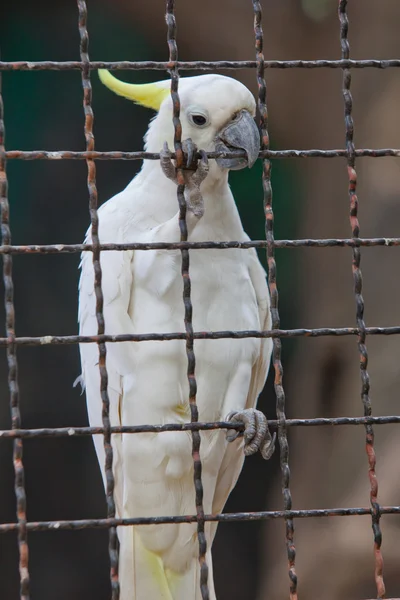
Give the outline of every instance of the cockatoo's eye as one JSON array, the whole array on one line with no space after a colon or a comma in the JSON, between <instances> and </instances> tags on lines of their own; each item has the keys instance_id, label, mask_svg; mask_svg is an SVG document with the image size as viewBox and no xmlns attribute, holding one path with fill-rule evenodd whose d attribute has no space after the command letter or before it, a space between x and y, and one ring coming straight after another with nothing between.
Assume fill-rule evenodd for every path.
<instances>
[{"instance_id":1,"label":"cockatoo's eye","mask_svg":"<svg viewBox=\"0 0 400 600\"><path fill-rule=\"evenodd\" d=\"M192 115L192 119L194 124L198 126L203 126L206 124L207 120L203 115Z\"/></svg>"},{"instance_id":2,"label":"cockatoo's eye","mask_svg":"<svg viewBox=\"0 0 400 600\"><path fill-rule=\"evenodd\" d=\"M195 126L200 127L204 127L208 125L209 121L206 115L199 113L193 113L189 114L189 119Z\"/></svg>"}]
</instances>

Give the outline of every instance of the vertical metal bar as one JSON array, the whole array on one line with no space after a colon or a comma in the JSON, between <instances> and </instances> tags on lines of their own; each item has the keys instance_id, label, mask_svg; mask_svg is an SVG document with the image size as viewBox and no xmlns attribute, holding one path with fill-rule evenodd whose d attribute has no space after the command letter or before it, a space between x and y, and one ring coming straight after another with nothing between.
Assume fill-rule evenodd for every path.
<instances>
[{"instance_id":1,"label":"vertical metal bar","mask_svg":"<svg viewBox=\"0 0 400 600\"><path fill-rule=\"evenodd\" d=\"M98 201L96 182L96 168L94 159L86 159L88 174L87 181L89 193L89 209L92 229L91 233L93 248L94 287L96 299L96 315L98 327L98 335L104 334L105 328L103 308L102 271L100 261L100 243L98 231L99 223L97 207ZM113 463L113 451L111 443L111 426L109 414L110 403L108 393L108 375L106 367L106 343L98 342L99 352L100 392L102 403L102 418L104 430L104 436L106 487L107 518L115 518L115 513ZM84 128L87 151L94 151L93 121L94 117L92 107L92 91L90 79L90 64L88 52L89 38L87 28L87 9L85 0L77 0L79 15L80 54L83 65L82 73L83 101L85 120ZM118 543L116 527L111 527L109 531L109 543L110 575L112 595L112 600L119 600L118 560Z\"/></svg>"},{"instance_id":2,"label":"vertical metal bar","mask_svg":"<svg viewBox=\"0 0 400 600\"><path fill-rule=\"evenodd\" d=\"M192 453L194 469L194 479L197 522L197 532L199 547L200 581L202 600L209 600L208 575L208 566L206 561L207 543L205 533L205 526L203 502L202 465L200 455L200 449L201 439L199 431L192 431ZM181 269L183 284L184 321L186 333L186 352L188 361L187 374L189 386L189 399L191 414L191 422L198 422L198 409L196 401L197 385L195 374L195 361L192 319L191 284L189 272L189 250L182 248L181 253L182 258ZM180 119L180 101L178 91L179 74L178 69L176 66L170 69L171 83L171 94L173 105L174 147L176 154L176 167L178 184L177 193L179 208L179 226L181 234L180 241L187 241L188 237L186 218L187 207L184 195L185 185L182 168L184 159L181 141L182 131ZM170 62L175 63L178 59L178 55L176 39L176 22L174 14L174 0L166 0L166 19Z\"/></svg>"},{"instance_id":3,"label":"vertical metal bar","mask_svg":"<svg viewBox=\"0 0 400 600\"><path fill-rule=\"evenodd\" d=\"M4 299L6 320L5 324L7 340L8 380L10 396L10 405L12 428L17 430L21 428L21 419L19 403L18 369L17 360L17 348L15 342L15 325L14 288L12 272L12 255L3 255L3 277L5 292ZM21 438L15 438L13 446L13 458L15 478L15 489L18 525L19 565L20 579L20 600L29 600L30 594L29 590L30 582L28 567L29 552L28 547L26 519L26 497L24 477L23 454L23 443ZM2 245L11 245L11 234L9 216L8 185L6 170L5 139L4 110L0 77L0 200Z\"/></svg>"},{"instance_id":4,"label":"vertical metal bar","mask_svg":"<svg viewBox=\"0 0 400 600\"><path fill-rule=\"evenodd\" d=\"M364 319L364 302L362 294L362 275L360 267L361 257L361 249L355 246L352 250L352 265L356 306L356 312L357 326L359 327L358 346L360 358L361 393L365 416L371 416L372 412L371 401L369 396L370 386L370 381L367 369L368 363L368 355L366 343L366 329ZM356 194L357 178L355 167L354 127L352 115L351 73L351 69L343 69L343 92L346 135L347 165L349 184L348 190L350 202L350 222L353 238L358 238L360 234L358 215L358 199ZM375 471L376 459L374 447L374 433L373 428L371 424L366 426L366 450L368 458L370 486L370 499L372 510L372 526L374 535L375 577L378 599L385 598L385 587L383 577L383 559L381 551L382 535L380 528L380 508L377 500L378 488L378 483ZM342 59L348 60L350 56L350 48L348 38L348 29L347 0L339 0L339 11L341 54Z\"/></svg>"},{"instance_id":5,"label":"vertical metal bar","mask_svg":"<svg viewBox=\"0 0 400 600\"><path fill-rule=\"evenodd\" d=\"M278 437L280 449L280 463L282 475L282 486L284 506L285 510L292 510L292 500L290 488L289 447L286 428L285 401L285 395L283 385L283 369L281 361L281 340L277 337L273 337L273 361L275 373L275 379L274 383L276 398L276 408L278 423ZM278 293L276 277L276 265L274 251L274 217L272 204L271 163L269 159L263 159L263 173L262 177L264 197L265 226L267 245L268 279L271 301L272 329L280 329L280 320L278 306ZM264 73L263 35L262 24L262 11L260 1L252 0L254 13L254 24L257 70L258 94L258 105L260 113L261 141L262 150L269 150L268 115L266 100L267 89ZM286 542L290 583L290 600L297 600L297 576L295 568L295 562L296 552L294 542L294 526L292 518L286 518L285 522L286 526Z\"/></svg>"}]
</instances>

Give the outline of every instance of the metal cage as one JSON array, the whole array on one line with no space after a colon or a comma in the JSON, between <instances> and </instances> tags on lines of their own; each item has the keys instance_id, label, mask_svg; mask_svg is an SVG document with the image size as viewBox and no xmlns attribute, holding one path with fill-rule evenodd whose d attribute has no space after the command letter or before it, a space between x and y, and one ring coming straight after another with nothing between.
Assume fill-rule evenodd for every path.
<instances>
[{"instance_id":1,"label":"metal cage","mask_svg":"<svg viewBox=\"0 0 400 600\"><path fill-rule=\"evenodd\" d=\"M372 520L377 598L383 598L385 593L381 547L380 517L384 514L400 514L400 506L382 506L378 503L373 426L400 422L400 416L373 417L369 395L367 335L399 335L400 327L365 327L360 262L361 246L400 246L400 238L361 238L358 217L356 158L365 157L400 156L400 149L356 149L353 140L351 69L400 67L400 60L351 60L348 33L347 0L339 0L341 60L278 61L264 59L260 1L252 0L256 55L256 61L178 62L174 0L166 0L169 58L168 62L91 62L88 53L87 6L85 0L78 0L81 61L62 62L0 62L0 71L81 70L84 103L86 152L5 150L3 104L0 98L0 181L3 273L5 290L6 337L0 338L0 345L7 349L12 429L0 431L0 438L14 440L13 452L17 509L17 522L0 524L0 533L18 531L21 600L29 600L28 535L29 531L94 528L109 528L110 574L113 600L119 598L117 526L163 523L197 523L202 599L208 599L208 570L205 558L207 542L203 528L206 521L230 521L284 519L286 524L286 541L291 599L297 599L297 578L295 564L294 519L369 514ZM217 71L223 69L252 69L256 71L262 142L263 184L266 240L243 242L229 240L222 242L188 242L182 169L184 157L181 140L179 89L179 70ZM91 71L99 68L168 71L170 75L175 133L175 154L179 183L177 192L181 241L176 243L152 243L102 244L98 234L96 160L141 159L159 160L159 154L144 152L96 152L94 148ZM283 508L279 511L245 512L221 514L203 514L202 495L200 430L239 428L228 422L199 423L196 402L195 339L271 337L273 341L273 364L275 372L276 420L268 422L278 433L282 478ZM146 518L116 519L115 514L111 435L115 433L165 432L166 431L191 431L197 513L193 515ZM12 246L7 191L6 160L86 160L93 244ZM103 435L106 454L107 498L107 519L31 522L27 520L22 451L24 438ZM57 345L95 342L98 346L103 410L103 427L74 427L35 429L21 428L17 367L17 349L22 346ZM191 422L184 425L173 424L112 427L110 423L107 384L106 343L131 341L142 343L150 340L181 340L186 342ZM46 254L75 253L92 252L94 268L98 335L89 337L75 335L31 337L16 337L13 291L12 256L18 254ZM151 249L180 250L182 259L183 305L184 332L159 333L113 336L105 335L100 257L101 252L128 249L142 251ZM242 248L264 248L267 254L269 287L271 296L272 331L219 331L195 332L192 327L189 252L208 248ZM292 510L287 427L313 427L327 425L365 425L370 484L370 507L332 508L309 510ZM352 336L357 337L364 417L354 418L286 419L281 356L281 337ZM347 239L317 239L275 240L271 182L271 158L306 157L347 157L351 236ZM280 326L275 256L275 249L304 246L331 247L351 246L356 314L356 327L282 330ZM339 69L343 71L342 90L346 133L346 149L326 150L271 150L269 146L265 69ZM219 155L214 152L207 155L211 160Z\"/></svg>"}]
</instances>

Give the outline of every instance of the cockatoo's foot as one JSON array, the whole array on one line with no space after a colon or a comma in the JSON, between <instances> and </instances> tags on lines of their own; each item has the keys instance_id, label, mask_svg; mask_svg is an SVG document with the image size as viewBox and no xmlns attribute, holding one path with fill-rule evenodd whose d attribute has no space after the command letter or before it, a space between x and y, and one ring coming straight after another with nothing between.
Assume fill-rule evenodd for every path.
<instances>
[{"instance_id":1,"label":"cockatoo's foot","mask_svg":"<svg viewBox=\"0 0 400 600\"><path fill-rule=\"evenodd\" d=\"M254 409L245 409L245 410L236 412L236 411L231 412L227 417L227 421L244 424L245 428L244 432L240 432L229 430L226 436L227 441L231 442L240 436L244 436L244 454L247 456L256 453L259 449L265 461L271 458L275 448L276 432L272 437L268 427L268 423L266 417L261 411Z\"/></svg>"},{"instance_id":2,"label":"cockatoo's foot","mask_svg":"<svg viewBox=\"0 0 400 600\"><path fill-rule=\"evenodd\" d=\"M188 208L196 217L201 218L204 213L204 202L200 190L200 186L206 177L209 171L208 160L206 154L203 150L199 151L201 155L200 161L196 159L197 148L190 138L182 142L182 148L186 157L186 165L183 170L185 186L185 198ZM160 153L160 161L161 167L165 175L175 183L178 184L176 171L176 167L171 159L171 154L166 141Z\"/></svg>"}]
</instances>

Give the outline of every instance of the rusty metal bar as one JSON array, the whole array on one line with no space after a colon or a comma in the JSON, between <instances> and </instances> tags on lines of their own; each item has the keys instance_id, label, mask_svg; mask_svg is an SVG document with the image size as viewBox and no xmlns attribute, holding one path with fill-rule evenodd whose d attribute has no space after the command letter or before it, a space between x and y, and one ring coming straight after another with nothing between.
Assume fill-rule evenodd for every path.
<instances>
[{"instance_id":1,"label":"rusty metal bar","mask_svg":"<svg viewBox=\"0 0 400 600\"><path fill-rule=\"evenodd\" d=\"M170 63L175 65L169 71L171 79L171 95L173 106L174 146L176 156L177 192L177 197L179 209L180 242L187 242L188 232L186 219L187 207L184 194L185 184L183 173L184 157L182 146L182 129L180 119L180 102L178 90L179 74L176 64L178 57L178 50L176 40L175 0L166 0L166 19L168 35L167 39L168 43ZM191 415L191 423L197 423L199 417L196 399L197 391L197 384L195 374L195 365L194 340L192 318L191 285L189 270L190 263L189 252L188 248L182 248L181 253L181 270L183 286L184 321L186 333L187 375L189 387L189 400ZM207 543L205 532L205 526L203 502L202 466L200 454L201 439L200 431L192 430L192 441L193 473L197 522L197 534L199 549L200 585L202 600L209 600L208 573L208 566L206 561Z\"/></svg>"},{"instance_id":2,"label":"rusty metal bar","mask_svg":"<svg viewBox=\"0 0 400 600\"><path fill-rule=\"evenodd\" d=\"M285 399L285 394L283 386L283 367L281 361L281 341L280 337L274 337L272 358L275 372L275 379L274 383L276 399L276 412L278 420L278 436L280 451L280 464L282 476L282 488L284 509L289 512L292 508L292 500L290 486L289 447L286 430ZM276 329L280 328L280 319L278 307L278 293L276 277L276 267L274 245L274 215L272 203L271 168L271 161L266 157L263 161L263 170L262 177L264 197L265 227L267 245L268 283L271 300L271 306L272 328ZM254 23L258 92L258 106L260 114L261 144L262 150L269 149L268 117L267 100L267 87L264 73L265 65L263 50L262 8L259 0L252 0L254 16ZM294 542L294 526L292 518L288 517L285 519L286 535L286 544L288 563L288 571L290 582L290 600L297 600L297 576L295 568L295 562L296 552Z\"/></svg>"},{"instance_id":3,"label":"rusty metal bar","mask_svg":"<svg viewBox=\"0 0 400 600\"><path fill-rule=\"evenodd\" d=\"M141 151L126 152L118 151L57 151L35 150L30 151L14 150L6 151L6 156L7 160L85 160L89 158L95 160L160 160L160 153ZM347 158L347 150L343 149L307 149L303 150L289 149L278 150L262 149L259 154L260 159L268 158L275 159L300 158ZM380 149L355 149L354 153L356 157L381 158L388 157L400 157L400 149L396 148L382 148ZM244 151L238 150L233 150L228 152L206 152L208 159L236 157L245 157ZM175 153L171 153L171 157L175 159L176 157ZM202 157L197 152L197 158Z\"/></svg>"},{"instance_id":4,"label":"rusty metal bar","mask_svg":"<svg viewBox=\"0 0 400 600\"><path fill-rule=\"evenodd\" d=\"M47 335L39 337L16 337L14 341L15 345L27 346L66 345L82 343L131 342L186 340L188 334L181 332L166 333L123 334L117 335L106 334L90 336L69 335L65 336L57 336ZM350 335L359 335L360 329L354 328L330 328L308 329L291 329L287 330L279 329L260 331L254 330L193 332L193 339L219 339L230 338L234 339L261 338L321 337L330 336L340 337ZM364 332L368 335L400 335L400 325L391 327L366 327ZM0 346L7 346L8 338L0 338Z\"/></svg>"},{"instance_id":5,"label":"rusty metal bar","mask_svg":"<svg viewBox=\"0 0 400 600\"><path fill-rule=\"evenodd\" d=\"M102 414L105 457L106 491L107 518L115 518L116 513L114 495L113 452L111 441L111 425L109 413L110 403L108 393L108 375L106 365L106 343L100 340L98 344L99 352L100 393L102 404ZM100 261L99 219L97 210L98 200L96 181L96 166L93 158L86 159L88 173L87 180L89 195L89 210L91 221L91 234L93 249L94 288L96 300L96 316L98 328L98 335L103 335L105 330L103 307L102 272ZM82 72L83 102L85 119L84 126L84 131L86 142L86 150L90 152L94 150L93 122L94 118L92 107L92 90L90 78L89 59L88 51L89 39L87 28L87 8L85 0L77 0L79 19L78 23L80 38L80 54L83 67ZM109 543L110 577L112 596L112 600L119 600L119 590L118 567L119 558L118 553L119 548L116 527L111 527L109 531Z\"/></svg>"},{"instance_id":6,"label":"rusty metal bar","mask_svg":"<svg viewBox=\"0 0 400 600\"><path fill-rule=\"evenodd\" d=\"M350 222L353 238L359 238L358 201L356 192L357 178L355 167L354 125L352 115L353 101L351 91L351 71L346 67L343 71L343 85L342 90L344 105L347 157L347 166L349 182L348 190L350 203ZM364 302L362 294L362 275L360 266L361 254L359 247L353 247L352 252L352 265L356 306L356 319L359 330L358 339L358 346L360 358L361 394L364 410L364 415L368 417L372 414L371 400L369 395L370 389L370 378L367 370L368 362L368 355L366 343L366 328L364 320ZM378 483L375 470L376 460L374 445L374 432L371 422L365 425L366 431L366 449L368 458L370 486L370 499L372 510L372 525L374 536L375 570L375 579L377 590L377 596L380 600L385 597L385 588L383 576L383 559L381 551L382 534L380 528L380 509L377 498L378 490ZM339 0L339 12L341 52L342 59L349 60L350 48L348 38L348 30L349 24L347 12L347 0Z\"/></svg>"},{"instance_id":7,"label":"rusty metal bar","mask_svg":"<svg viewBox=\"0 0 400 600\"><path fill-rule=\"evenodd\" d=\"M10 398L10 409L12 430L21 430L21 419L19 397L17 351L15 340L15 319L13 274L12 269L12 255L3 255L3 271L4 293L6 341L8 368L8 383ZM23 443L21 437L15 436L13 445L14 485L16 500L16 511L18 522L15 527L18 534L20 587L19 596L21 600L30 600L30 577L28 567L29 552L27 534L26 503L25 480L23 460ZM9 215L10 210L8 196L8 184L6 170L4 108L1 85L1 73L0 76L0 196L1 230L2 244L11 245L11 233Z\"/></svg>"},{"instance_id":8,"label":"rusty metal bar","mask_svg":"<svg viewBox=\"0 0 400 600\"><path fill-rule=\"evenodd\" d=\"M239 431L244 431L244 425L220 421L222 422L195 422L180 424L174 423L158 425L114 426L110 428L111 434L118 434L159 433L175 431L209 431L222 429L226 430L231 429ZM344 426L354 426L370 424L379 425L400 424L400 414L376 417L345 417L301 419L287 419L285 423L287 427ZM0 430L0 438L7 439L19 437L26 438L69 437L78 437L90 435L104 435L105 427L71 427L53 428L23 429ZM278 420L268 420L270 430L276 430L278 426Z\"/></svg>"},{"instance_id":9,"label":"rusty metal bar","mask_svg":"<svg viewBox=\"0 0 400 600\"><path fill-rule=\"evenodd\" d=\"M158 70L167 71L176 67L180 70L199 70L208 71L236 69L256 69L258 63L254 61L172 61L165 62L155 61L91 61L88 66L92 70L100 69L119 70ZM343 59L339 60L329 60L319 59L317 60L264 60L263 64L264 68L281 69L301 68L305 69L326 68L372 68L383 69L400 67L400 59L386 59L378 60L374 59L352 60ZM53 70L57 71L84 70L86 64L82 61L0 61L0 71L30 71Z\"/></svg>"},{"instance_id":10,"label":"rusty metal bar","mask_svg":"<svg viewBox=\"0 0 400 600\"><path fill-rule=\"evenodd\" d=\"M124 526L188 523L196 523L197 515L145 517L118 519L93 519L48 521L32 522L27 523L28 531L46 531L94 529L103 529ZM233 522L256 521L275 519L281 519L337 517L370 516L373 509L364 507L354 508L337 508L279 511L264 511L212 514L203 515L205 522ZM400 506L380 506L381 515L400 515ZM17 529L18 523L0 524L0 534L8 533Z\"/></svg>"},{"instance_id":11,"label":"rusty metal bar","mask_svg":"<svg viewBox=\"0 0 400 600\"><path fill-rule=\"evenodd\" d=\"M267 248L268 242L264 240L255 240L253 241L231 241L179 242L174 243L164 242L142 242L120 243L107 243L98 245L101 251L120 251L127 250L144 251L149 250L216 249L232 249ZM353 247L400 246L400 238L345 238L341 239L309 239L287 240L275 240L271 242L274 248L324 247ZM54 244L52 245L0 245L0 254L49 254L78 253L95 250L93 244Z\"/></svg>"}]
</instances>

